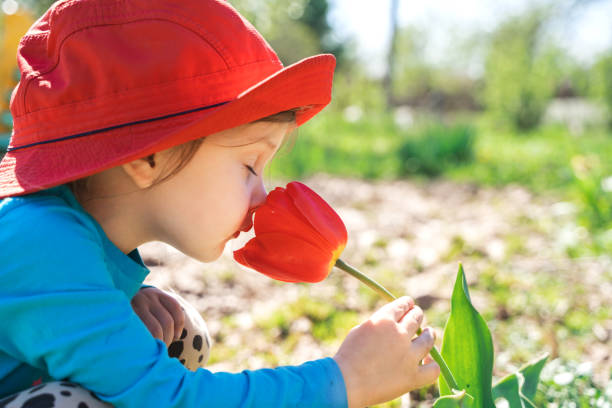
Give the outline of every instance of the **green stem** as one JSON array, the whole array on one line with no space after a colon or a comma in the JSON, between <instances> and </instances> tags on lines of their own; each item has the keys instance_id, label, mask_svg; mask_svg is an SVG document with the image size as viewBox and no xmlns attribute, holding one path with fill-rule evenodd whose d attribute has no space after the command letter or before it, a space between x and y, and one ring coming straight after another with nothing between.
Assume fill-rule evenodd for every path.
<instances>
[{"instance_id":1,"label":"green stem","mask_svg":"<svg viewBox=\"0 0 612 408\"><path fill-rule=\"evenodd\" d=\"M346 263L340 259L335 262L335 266L356 278L379 294L380 296L389 301L392 301L396 299L390 292L377 282L365 275L355 268ZM435 346L430 350L430 354L434 360L440 367L442 376L451 389L459 390L459 387L446 363ZM419 327L416 334L421 335L421 330Z\"/></svg>"}]
</instances>

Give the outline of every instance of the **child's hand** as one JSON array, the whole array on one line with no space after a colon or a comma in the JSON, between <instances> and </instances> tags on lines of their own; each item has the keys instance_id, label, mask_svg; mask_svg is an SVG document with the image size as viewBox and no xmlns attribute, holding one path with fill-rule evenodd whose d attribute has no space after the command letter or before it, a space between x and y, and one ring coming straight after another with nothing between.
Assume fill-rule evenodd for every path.
<instances>
[{"instance_id":1,"label":"child's hand","mask_svg":"<svg viewBox=\"0 0 612 408\"><path fill-rule=\"evenodd\" d=\"M435 381L440 371L439 366L429 358L426 357L433 346L435 334L432 329L426 328L421 335L413 339L423 319L423 312L418 306L414 306L414 301L407 297L402 297L382 307L367 321L351 330L334 358L341 370L346 384L349 408L359 408L387 401L400 396L411 390L419 388ZM419 364L425 359L424 364Z\"/></svg>"},{"instance_id":2,"label":"child's hand","mask_svg":"<svg viewBox=\"0 0 612 408\"><path fill-rule=\"evenodd\" d=\"M154 337L161 340L168 346L175 340L179 339L184 326L185 320L184 312L176 299L170 295L154 287L147 287L139 290L132 299L131 303L133 309L143 322Z\"/></svg>"}]
</instances>

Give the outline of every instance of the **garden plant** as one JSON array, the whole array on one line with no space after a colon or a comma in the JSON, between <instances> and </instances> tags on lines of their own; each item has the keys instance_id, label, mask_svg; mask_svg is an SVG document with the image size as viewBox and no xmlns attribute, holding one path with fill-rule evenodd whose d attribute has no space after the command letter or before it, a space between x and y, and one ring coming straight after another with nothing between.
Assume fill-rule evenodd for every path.
<instances>
[{"instance_id":1,"label":"garden plant","mask_svg":"<svg viewBox=\"0 0 612 408\"><path fill-rule=\"evenodd\" d=\"M319 282L327 277L334 266L350 274L375 291L388 301L394 300L395 296L378 283L339 258L347 244L347 233L345 225L333 209L319 195L300 182L291 182L284 188L277 188L269 193L265 203L256 210L254 222L255 236L245 246L234 253L234 258L241 264L275 279L288 282ZM451 312L445 327L441 354L434 346L429 353L442 369L439 382L440 396L433 407L495 407L495 400L504 400L510 408L536 407L533 402L542 369L548 356L542 357L492 385L493 357L493 343L486 322L472 305L462 264L460 264L451 299Z\"/></svg>"}]
</instances>

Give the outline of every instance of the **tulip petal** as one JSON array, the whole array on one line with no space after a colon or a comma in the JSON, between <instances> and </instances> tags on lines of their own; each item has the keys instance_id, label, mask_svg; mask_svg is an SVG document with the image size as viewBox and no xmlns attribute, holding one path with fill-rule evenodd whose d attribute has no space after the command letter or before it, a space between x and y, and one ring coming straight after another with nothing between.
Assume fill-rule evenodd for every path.
<instances>
[{"instance_id":1,"label":"tulip petal","mask_svg":"<svg viewBox=\"0 0 612 408\"><path fill-rule=\"evenodd\" d=\"M301 239L281 233L264 233L253 238L242 248L234 252L234 259L239 263L275 279L288 282L308 282L312 283L319 282L327 277L331 269L330 265L333 255L332 251L326 251Z\"/></svg>"},{"instance_id":2,"label":"tulip petal","mask_svg":"<svg viewBox=\"0 0 612 408\"><path fill-rule=\"evenodd\" d=\"M296 207L312 226L316 230L327 240L334 249L347 243L347 233L345 225L339 216L325 200L304 184L294 181L287 185L286 190Z\"/></svg>"},{"instance_id":3,"label":"tulip petal","mask_svg":"<svg viewBox=\"0 0 612 408\"><path fill-rule=\"evenodd\" d=\"M324 251L332 251L337 248L332 248L329 243L318 231L314 230L312 226L304 216L297 209L284 189L278 188L269 193L266 203L256 210L254 225L256 235L267 233L282 233L305 240L314 245L319 247Z\"/></svg>"}]
</instances>

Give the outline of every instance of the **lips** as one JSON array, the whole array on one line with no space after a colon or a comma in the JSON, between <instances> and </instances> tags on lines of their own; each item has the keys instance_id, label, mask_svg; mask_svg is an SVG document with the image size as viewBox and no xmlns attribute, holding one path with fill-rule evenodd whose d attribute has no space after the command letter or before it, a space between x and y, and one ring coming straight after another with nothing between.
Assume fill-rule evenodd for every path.
<instances>
[{"instance_id":1,"label":"lips","mask_svg":"<svg viewBox=\"0 0 612 408\"><path fill-rule=\"evenodd\" d=\"M241 232L246 232L250 231L253 225L252 221L251 220L247 220L249 221L243 225L238 231L236 231L232 237L235 239L236 238L240 235Z\"/></svg>"}]
</instances>

